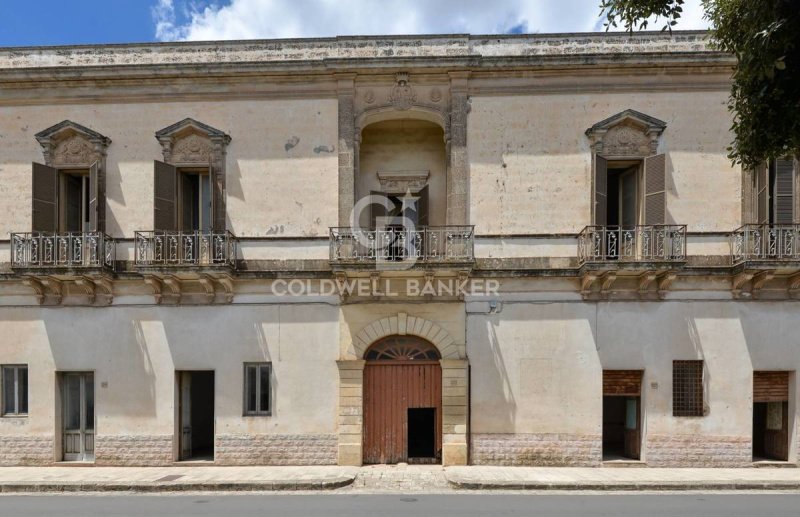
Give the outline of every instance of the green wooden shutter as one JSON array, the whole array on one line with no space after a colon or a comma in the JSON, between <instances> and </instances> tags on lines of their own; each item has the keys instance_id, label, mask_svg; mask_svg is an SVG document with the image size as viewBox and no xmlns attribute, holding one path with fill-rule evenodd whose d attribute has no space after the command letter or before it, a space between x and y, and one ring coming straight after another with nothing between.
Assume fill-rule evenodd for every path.
<instances>
[{"instance_id":1,"label":"green wooden shutter","mask_svg":"<svg viewBox=\"0 0 800 517\"><path fill-rule=\"evenodd\" d=\"M793 159L789 158L776 159L774 194L774 220L775 224L792 224L794 220L795 173Z\"/></svg>"},{"instance_id":2,"label":"green wooden shutter","mask_svg":"<svg viewBox=\"0 0 800 517\"><path fill-rule=\"evenodd\" d=\"M173 231L177 229L177 216L176 212L177 198L177 171L174 166L158 161L154 161L154 230Z\"/></svg>"},{"instance_id":3,"label":"green wooden shutter","mask_svg":"<svg viewBox=\"0 0 800 517\"><path fill-rule=\"evenodd\" d=\"M49 232L56 232L58 229L58 173L57 169L41 164L32 163L32 231Z\"/></svg>"},{"instance_id":4,"label":"green wooden shutter","mask_svg":"<svg viewBox=\"0 0 800 517\"><path fill-rule=\"evenodd\" d=\"M603 226L607 224L607 195L608 185L607 160L603 157L599 155L595 155L594 176L594 225L599 225Z\"/></svg>"},{"instance_id":5,"label":"green wooden shutter","mask_svg":"<svg viewBox=\"0 0 800 517\"><path fill-rule=\"evenodd\" d=\"M666 186L666 161L664 153L645 158L644 163L644 225L663 225L666 221L666 203L667 199Z\"/></svg>"}]
</instances>

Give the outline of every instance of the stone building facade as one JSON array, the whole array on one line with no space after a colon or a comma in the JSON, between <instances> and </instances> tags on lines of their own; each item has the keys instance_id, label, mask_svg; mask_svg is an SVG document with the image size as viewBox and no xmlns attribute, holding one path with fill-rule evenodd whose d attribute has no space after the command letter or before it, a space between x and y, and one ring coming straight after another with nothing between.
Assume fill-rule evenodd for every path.
<instances>
[{"instance_id":1,"label":"stone building facade","mask_svg":"<svg viewBox=\"0 0 800 517\"><path fill-rule=\"evenodd\" d=\"M75 460L100 465L165 465L188 459L222 465L359 464L405 461L500 465L580 465L637 462L652 466L750 466L759 461L798 463L800 208L797 160L789 156L751 172L732 166L725 152L732 137L727 102L733 58L709 49L704 32L509 36L344 37L329 39L0 49L0 348L0 465L43 465Z\"/></svg>"}]
</instances>

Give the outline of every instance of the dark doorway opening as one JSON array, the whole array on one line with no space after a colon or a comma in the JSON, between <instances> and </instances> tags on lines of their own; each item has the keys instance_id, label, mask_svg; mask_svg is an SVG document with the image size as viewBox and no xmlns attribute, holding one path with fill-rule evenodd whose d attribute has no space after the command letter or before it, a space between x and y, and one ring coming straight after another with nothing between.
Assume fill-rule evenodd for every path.
<instances>
[{"instance_id":1,"label":"dark doorway opening","mask_svg":"<svg viewBox=\"0 0 800 517\"><path fill-rule=\"evenodd\" d=\"M407 446L409 462L418 462L423 459L435 460L436 452L436 447L435 408L408 408L408 442Z\"/></svg>"},{"instance_id":2,"label":"dark doorway opening","mask_svg":"<svg viewBox=\"0 0 800 517\"><path fill-rule=\"evenodd\" d=\"M788 402L784 401L776 402L754 402L753 407L753 455L754 461L764 460L783 461L788 461L788 441L789 436L788 429Z\"/></svg>"},{"instance_id":3,"label":"dark doorway opening","mask_svg":"<svg viewBox=\"0 0 800 517\"><path fill-rule=\"evenodd\" d=\"M640 460L639 409L639 397L603 396L603 461L624 460Z\"/></svg>"},{"instance_id":4,"label":"dark doorway opening","mask_svg":"<svg viewBox=\"0 0 800 517\"><path fill-rule=\"evenodd\" d=\"M181 451L180 460L213 460L214 456L214 371L186 371L180 373L180 401Z\"/></svg>"}]
</instances>

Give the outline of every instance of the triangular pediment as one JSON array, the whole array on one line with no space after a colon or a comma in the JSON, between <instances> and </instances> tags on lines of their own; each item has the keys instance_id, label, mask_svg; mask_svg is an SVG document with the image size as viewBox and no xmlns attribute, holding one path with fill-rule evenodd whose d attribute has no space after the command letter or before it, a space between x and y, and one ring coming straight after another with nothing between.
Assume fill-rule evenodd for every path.
<instances>
[{"instance_id":1,"label":"triangular pediment","mask_svg":"<svg viewBox=\"0 0 800 517\"><path fill-rule=\"evenodd\" d=\"M196 133L207 137L212 140L221 139L227 144L230 140L230 136L220 130L191 118L186 118L178 122L162 129L155 133L156 138L160 141L182 136L188 133Z\"/></svg>"},{"instance_id":2,"label":"triangular pediment","mask_svg":"<svg viewBox=\"0 0 800 517\"><path fill-rule=\"evenodd\" d=\"M107 147L111 142L110 138L84 126L68 120L63 121L44 130L36 134L35 138L43 145L50 141L59 140L69 135L78 135L88 141L94 143L99 143Z\"/></svg>"},{"instance_id":3,"label":"triangular pediment","mask_svg":"<svg viewBox=\"0 0 800 517\"><path fill-rule=\"evenodd\" d=\"M655 132L659 134L665 129L667 125L664 121L637 111L632 109L627 109L603 120L595 124L586 130L586 134L590 135L597 132L606 131L618 125L624 123L642 128L646 132Z\"/></svg>"}]
</instances>

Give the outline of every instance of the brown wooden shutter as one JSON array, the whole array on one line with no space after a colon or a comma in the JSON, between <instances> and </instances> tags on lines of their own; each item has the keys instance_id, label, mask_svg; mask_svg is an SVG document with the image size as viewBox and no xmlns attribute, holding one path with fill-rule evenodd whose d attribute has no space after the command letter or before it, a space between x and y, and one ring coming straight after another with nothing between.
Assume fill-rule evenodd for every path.
<instances>
[{"instance_id":1,"label":"brown wooden shutter","mask_svg":"<svg viewBox=\"0 0 800 517\"><path fill-rule=\"evenodd\" d=\"M774 192L775 197L774 202L774 211L775 209L774 222L777 224L792 224L794 221L794 193L795 173L793 160L789 158L776 159L776 166Z\"/></svg>"},{"instance_id":2,"label":"brown wooden shutter","mask_svg":"<svg viewBox=\"0 0 800 517\"><path fill-rule=\"evenodd\" d=\"M779 402L788 401L789 397L789 372L785 371L759 371L753 373L753 402Z\"/></svg>"},{"instance_id":3,"label":"brown wooden shutter","mask_svg":"<svg viewBox=\"0 0 800 517\"><path fill-rule=\"evenodd\" d=\"M429 201L429 187L427 185L418 192L419 198L416 205L417 213L417 225L420 227L429 226L429 209L428 205Z\"/></svg>"},{"instance_id":4,"label":"brown wooden shutter","mask_svg":"<svg viewBox=\"0 0 800 517\"><path fill-rule=\"evenodd\" d=\"M381 217L385 217L387 215L386 208L383 204L374 202L376 201L375 196L387 198L387 193L378 191L371 191L372 201L370 205L370 216L369 227L374 229L376 226L376 222L377 218Z\"/></svg>"},{"instance_id":5,"label":"brown wooden shutter","mask_svg":"<svg viewBox=\"0 0 800 517\"><path fill-rule=\"evenodd\" d=\"M176 204L177 194L177 171L174 166L158 161L154 161L154 229L168 231L177 230Z\"/></svg>"},{"instance_id":6,"label":"brown wooden shutter","mask_svg":"<svg viewBox=\"0 0 800 517\"><path fill-rule=\"evenodd\" d=\"M643 374L643 370L603 370L603 396L639 396L641 393L641 385Z\"/></svg>"},{"instance_id":7,"label":"brown wooden shutter","mask_svg":"<svg viewBox=\"0 0 800 517\"><path fill-rule=\"evenodd\" d=\"M607 224L607 193L608 187L607 160L603 157L599 155L595 155L594 180L594 225L599 225L603 226Z\"/></svg>"},{"instance_id":8,"label":"brown wooden shutter","mask_svg":"<svg viewBox=\"0 0 800 517\"><path fill-rule=\"evenodd\" d=\"M56 232L58 229L58 173L57 169L41 164L32 163L32 231L51 232Z\"/></svg>"},{"instance_id":9,"label":"brown wooden shutter","mask_svg":"<svg viewBox=\"0 0 800 517\"><path fill-rule=\"evenodd\" d=\"M664 153L645 158L644 163L644 224L649 225L658 225L665 224L666 220L666 161Z\"/></svg>"},{"instance_id":10,"label":"brown wooden shutter","mask_svg":"<svg viewBox=\"0 0 800 517\"><path fill-rule=\"evenodd\" d=\"M767 164L762 164L756 171L756 185L755 189L756 195L756 220L757 224L768 224L769 222L768 198L769 190L768 186L769 180L769 170Z\"/></svg>"},{"instance_id":11,"label":"brown wooden shutter","mask_svg":"<svg viewBox=\"0 0 800 517\"><path fill-rule=\"evenodd\" d=\"M100 230L99 225L99 206L98 202L99 198L99 192L98 173L99 169L97 161L89 167L89 207L90 229L92 231L96 231Z\"/></svg>"},{"instance_id":12,"label":"brown wooden shutter","mask_svg":"<svg viewBox=\"0 0 800 517\"><path fill-rule=\"evenodd\" d=\"M212 209L212 227L214 231L224 231L226 228L226 215L225 204L224 181L223 174L215 169L212 164L209 169L210 173L210 182L212 191L211 195Z\"/></svg>"}]
</instances>

